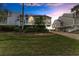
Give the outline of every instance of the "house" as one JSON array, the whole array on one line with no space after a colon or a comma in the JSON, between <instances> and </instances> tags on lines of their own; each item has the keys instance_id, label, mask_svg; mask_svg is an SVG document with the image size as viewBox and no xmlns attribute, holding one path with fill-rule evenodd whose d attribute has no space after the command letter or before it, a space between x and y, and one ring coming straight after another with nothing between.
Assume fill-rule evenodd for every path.
<instances>
[{"instance_id":1,"label":"house","mask_svg":"<svg viewBox=\"0 0 79 59\"><path fill-rule=\"evenodd\" d=\"M61 28L60 23L58 20L55 20L52 26L52 28L55 28L52 30L59 31L60 31L60 26Z\"/></svg>"},{"instance_id":2,"label":"house","mask_svg":"<svg viewBox=\"0 0 79 59\"><path fill-rule=\"evenodd\" d=\"M61 31L72 32L78 30L79 30L79 18L76 18L76 20L73 16L73 13L64 13L63 15L58 18L58 19L54 21L53 26L54 27L56 31ZM75 27L75 25L76 25L76 26Z\"/></svg>"},{"instance_id":3,"label":"house","mask_svg":"<svg viewBox=\"0 0 79 59\"><path fill-rule=\"evenodd\" d=\"M51 17L44 15L25 15L26 20L25 24L32 25L34 25L35 19L39 20L40 17L44 18L42 19L46 26L50 26L51 24Z\"/></svg>"},{"instance_id":4,"label":"house","mask_svg":"<svg viewBox=\"0 0 79 59\"><path fill-rule=\"evenodd\" d=\"M8 17L5 19L0 19L0 25L16 25L20 26L20 16L22 16L18 13L10 12L8 12ZM51 17L44 15L24 15L24 21L23 19L24 25L34 25L35 20L34 22L34 20L39 18L40 16L43 17L43 20L46 26L50 26L51 22Z\"/></svg>"}]
</instances>

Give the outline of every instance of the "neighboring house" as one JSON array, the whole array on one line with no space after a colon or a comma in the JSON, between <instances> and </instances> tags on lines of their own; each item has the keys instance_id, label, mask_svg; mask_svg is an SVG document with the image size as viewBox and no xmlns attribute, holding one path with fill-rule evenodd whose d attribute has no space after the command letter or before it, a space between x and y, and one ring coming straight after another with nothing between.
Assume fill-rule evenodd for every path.
<instances>
[{"instance_id":1,"label":"neighboring house","mask_svg":"<svg viewBox=\"0 0 79 59\"><path fill-rule=\"evenodd\" d=\"M35 19L39 20L40 16L44 18L42 19L46 26L50 26L51 24L51 17L44 15L25 15L26 20L25 24L32 25L34 25Z\"/></svg>"},{"instance_id":2,"label":"neighboring house","mask_svg":"<svg viewBox=\"0 0 79 59\"><path fill-rule=\"evenodd\" d=\"M60 26L61 28L60 23L58 20L55 20L52 26L53 27L55 31L60 31Z\"/></svg>"},{"instance_id":3,"label":"neighboring house","mask_svg":"<svg viewBox=\"0 0 79 59\"><path fill-rule=\"evenodd\" d=\"M7 18L0 19L0 25L15 25L20 14L16 13L8 12L8 14Z\"/></svg>"},{"instance_id":4,"label":"neighboring house","mask_svg":"<svg viewBox=\"0 0 79 59\"><path fill-rule=\"evenodd\" d=\"M0 19L0 25L16 25L20 26L20 16L22 16L18 13L9 12L8 15L9 16L5 19ZM34 22L35 18L39 18L39 16L42 16L43 18L43 20L46 26L50 26L51 24L51 17L44 15L25 15L24 18L23 23L24 21L24 25L34 25Z\"/></svg>"},{"instance_id":5,"label":"neighboring house","mask_svg":"<svg viewBox=\"0 0 79 59\"><path fill-rule=\"evenodd\" d=\"M54 27L56 31L63 31L70 32L74 31L79 30L79 19L78 17L75 22L75 19L73 17L73 13L66 13L64 14L56 20L54 21L53 26ZM76 24L76 28L75 26Z\"/></svg>"}]
</instances>

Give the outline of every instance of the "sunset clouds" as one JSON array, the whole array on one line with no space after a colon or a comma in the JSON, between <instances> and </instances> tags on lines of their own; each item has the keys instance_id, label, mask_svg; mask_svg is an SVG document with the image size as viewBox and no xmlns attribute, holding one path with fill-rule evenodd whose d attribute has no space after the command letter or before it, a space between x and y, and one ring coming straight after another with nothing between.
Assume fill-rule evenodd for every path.
<instances>
[{"instance_id":1,"label":"sunset clouds","mask_svg":"<svg viewBox=\"0 0 79 59\"><path fill-rule=\"evenodd\" d=\"M52 20L54 20L58 18L58 17L63 15L65 13L70 13L71 12L71 8L76 5L78 4L76 3L62 3L64 4L60 4L54 5L52 3L51 8L52 8L56 11L53 12L53 10L51 13L47 14L53 18ZM54 7L53 8L53 6L54 6Z\"/></svg>"},{"instance_id":2,"label":"sunset clouds","mask_svg":"<svg viewBox=\"0 0 79 59\"><path fill-rule=\"evenodd\" d=\"M40 12L41 10L41 15L43 10L44 15L47 11L47 15L54 16L60 16L64 13L69 13L71 9L74 5L77 5L77 3L28 3L24 5L27 5L25 6L29 8L30 7L31 7L30 10L32 7L35 8L30 11L36 10L34 11L39 11ZM35 9L36 8L38 9ZM45 12L44 13L44 11L45 11Z\"/></svg>"}]
</instances>

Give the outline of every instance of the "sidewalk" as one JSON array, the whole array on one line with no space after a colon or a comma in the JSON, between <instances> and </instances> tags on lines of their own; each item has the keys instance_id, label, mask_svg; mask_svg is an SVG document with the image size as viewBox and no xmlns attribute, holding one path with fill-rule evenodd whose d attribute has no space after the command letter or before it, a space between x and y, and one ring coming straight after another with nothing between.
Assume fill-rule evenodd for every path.
<instances>
[{"instance_id":1,"label":"sidewalk","mask_svg":"<svg viewBox=\"0 0 79 59\"><path fill-rule=\"evenodd\" d=\"M53 31L52 33L53 33L65 36L71 38L79 40L79 34L70 33L62 32L57 32Z\"/></svg>"}]
</instances>

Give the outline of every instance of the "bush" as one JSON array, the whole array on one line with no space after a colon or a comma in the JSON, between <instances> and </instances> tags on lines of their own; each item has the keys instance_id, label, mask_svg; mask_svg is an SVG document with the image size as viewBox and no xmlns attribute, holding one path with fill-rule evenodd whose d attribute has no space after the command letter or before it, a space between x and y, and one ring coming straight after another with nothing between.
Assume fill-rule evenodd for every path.
<instances>
[{"instance_id":1,"label":"bush","mask_svg":"<svg viewBox=\"0 0 79 59\"><path fill-rule=\"evenodd\" d=\"M15 32L19 31L19 28L17 26L13 25L0 25L0 31L8 32L13 31L17 31Z\"/></svg>"},{"instance_id":2,"label":"bush","mask_svg":"<svg viewBox=\"0 0 79 59\"><path fill-rule=\"evenodd\" d=\"M40 32L38 33L43 32L48 32L48 31L43 24L42 26L40 25L41 26L29 25L25 25L24 28L24 32ZM20 28L20 27L13 25L0 25L0 31L9 32L14 31L15 32L19 32Z\"/></svg>"},{"instance_id":3,"label":"bush","mask_svg":"<svg viewBox=\"0 0 79 59\"><path fill-rule=\"evenodd\" d=\"M14 30L14 26L6 25L0 25L0 31L13 31Z\"/></svg>"},{"instance_id":4,"label":"bush","mask_svg":"<svg viewBox=\"0 0 79 59\"><path fill-rule=\"evenodd\" d=\"M24 32L40 32L38 33L43 32L49 32L45 27L44 25L40 26L42 25L38 26L34 26L36 25L30 26L31 25L27 26L24 26Z\"/></svg>"},{"instance_id":5,"label":"bush","mask_svg":"<svg viewBox=\"0 0 79 59\"><path fill-rule=\"evenodd\" d=\"M20 29L17 25L14 29L15 32L19 32L20 30L18 29Z\"/></svg>"},{"instance_id":6,"label":"bush","mask_svg":"<svg viewBox=\"0 0 79 59\"><path fill-rule=\"evenodd\" d=\"M34 28L33 27L35 26L31 25L25 25L24 28L24 32L34 32Z\"/></svg>"}]
</instances>

